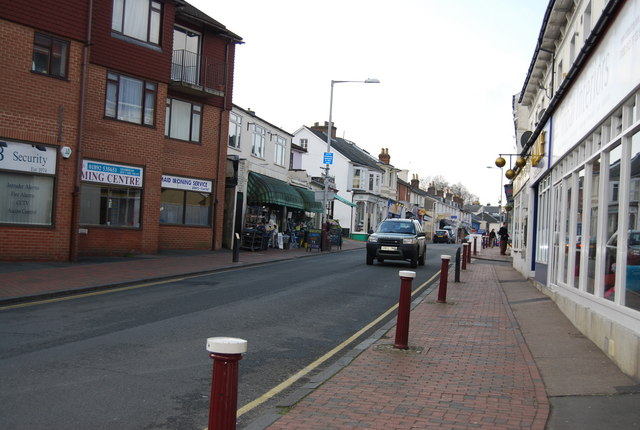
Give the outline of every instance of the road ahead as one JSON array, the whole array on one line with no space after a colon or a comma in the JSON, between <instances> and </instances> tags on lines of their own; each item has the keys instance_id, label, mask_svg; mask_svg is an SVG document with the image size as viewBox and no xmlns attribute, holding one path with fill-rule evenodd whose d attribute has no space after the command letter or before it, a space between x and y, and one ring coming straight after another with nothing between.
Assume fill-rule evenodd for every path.
<instances>
[{"instance_id":1,"label":"road ahead","mask_svg":"<svg viewBox=\"0 0 640 430\"><path fill-rule=\"evenodd\" d=\"M247 339L249 350L240 363L239 407L249 404L350 337L398 302L399 285L398 270L410 270L407 264L390 262L366 267L363 249L229 271L126 291L88 296L67 301L0 311L0 428L25 429L53 428L90 429L203 429L207 421L212 363L204 348L207 337L230 336ZM416 268L415 289L440 269L440 253L455 253L454 245L429 245L427 266ZM249 411L240 418L239 428L259 415L262 408L275 404L276 399Z\"/></svg>"}]
</instances>

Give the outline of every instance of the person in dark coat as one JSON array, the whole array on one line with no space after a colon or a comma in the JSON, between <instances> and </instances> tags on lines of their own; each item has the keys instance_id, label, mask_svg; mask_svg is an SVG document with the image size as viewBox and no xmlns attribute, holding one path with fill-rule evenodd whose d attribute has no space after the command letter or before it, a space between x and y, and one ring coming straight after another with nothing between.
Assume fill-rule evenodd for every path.
<instances>
[{"instance_id":1,"label":"person in dark coat","mask_svg":"<svg viewBox=\"0 0 640 430\"><path fill-rule=\"evenodd\" d=\"M502 227L499 229L498 233L497 233L500 238L500 254L502 255L506 255L507 243L509 236L507 228L507 222L504 222Z\"/></svg>"},{"instance_id":2,"label":"person in dark coat","mask_svg":"<svg viewBox=\"0 0 640 430\"><path fill-rule=\"evenodd\" d=\"M495 244L496 238L496 234L495 229L492 229L490 233L489 234L489 243L491 248L493 248Z\"/></svg>"}]
</instances>

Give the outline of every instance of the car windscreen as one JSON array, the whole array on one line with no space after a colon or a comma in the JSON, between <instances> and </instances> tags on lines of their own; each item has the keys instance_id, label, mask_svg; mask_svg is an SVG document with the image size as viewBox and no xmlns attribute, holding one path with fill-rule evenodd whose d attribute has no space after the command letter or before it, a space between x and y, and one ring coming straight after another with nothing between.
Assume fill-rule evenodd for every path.
<instances>
[{"instance_id":1,"label":"car windscreen","mask_svg":"<svg viewBox=\"0 0 640 430\"><path fill-rule=\"evenodd\" d=\"M415 234L415 228L411 222L383 222L380 226L378 230L379 233L389 233L410 234Z\"/></svg>"}]
</instances>

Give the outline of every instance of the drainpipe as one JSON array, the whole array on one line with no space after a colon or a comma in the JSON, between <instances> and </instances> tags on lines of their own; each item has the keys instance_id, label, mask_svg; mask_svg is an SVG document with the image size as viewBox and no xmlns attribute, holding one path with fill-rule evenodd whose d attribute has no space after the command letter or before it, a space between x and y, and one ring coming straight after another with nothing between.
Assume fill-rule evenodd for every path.
<instances>
[{"instance_id":1,"label":"drainpipe","mask_svg":"<svg viewBox=\"0 0 640 430\"><path fill-rule=\"evenodd\" d=\"M74 189L72 195L72 208L70 234L69 261L77 263L78 255L79 228L81 189L82 159L82 145L84 129L84 118L86 99L87 65L89 54L89 48L91 44L92 32L92 18L93 0L89 0L88 6L86 39L83 47L82 64L82 68L80 84L80 99L78 117L78 127L76 149L76 170L74 180Z\"/></svg>"},{"instance_id":2,"label":"drainpipe","mask_svg":"<svg viewBox=\"0 0 640 430\"><path fill-rule=\"evenodd\" d=\"M218 197L220 190L221 182L225 182L220 180L220 165L224 162L226 167L226 156L223 161L223 148L225 148L223 139L222 130L224 114L227 110L227 103L229 90L228 85L229 80L228 77L229 69L228 65L229 61L229 45L232 39L228 38L226 43L225 52L225 63L224 74L225 84L223 100L223 106L220 114L219 129L219 138L218 159L216 169L215 194L213 202L214 206L212 225L212 240L211 249L215 250L216 241L217 239L216 228L219 221L218 211Z\"/></svg>"}]
</instances>

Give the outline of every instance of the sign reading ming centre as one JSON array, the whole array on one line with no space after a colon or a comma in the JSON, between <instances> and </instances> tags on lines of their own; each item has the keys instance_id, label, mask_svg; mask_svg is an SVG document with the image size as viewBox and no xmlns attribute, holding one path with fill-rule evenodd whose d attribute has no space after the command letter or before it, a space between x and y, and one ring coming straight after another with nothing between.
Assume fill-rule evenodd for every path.
<instances>
[{"instance_id":1,"label":"sign reading ming centre","mask_svg":"<svg viewBox=\"0 0 640 430\"><path fill-rule=\"evenodd\" d=\"M121 165L87 160L83 160L82 173L82 180L85 181L136 187L142 187L143 183L143 168L139 167Z\"/></svg>"}]
</instances>

